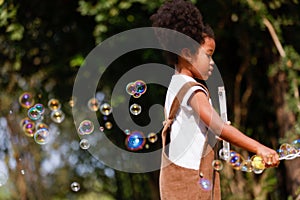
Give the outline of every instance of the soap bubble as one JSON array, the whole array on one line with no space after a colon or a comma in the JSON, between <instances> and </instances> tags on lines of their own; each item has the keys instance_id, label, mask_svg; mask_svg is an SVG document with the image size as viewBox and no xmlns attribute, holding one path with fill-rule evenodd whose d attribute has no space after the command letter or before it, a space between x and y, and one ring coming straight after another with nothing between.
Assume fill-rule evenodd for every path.
<instances>
[{"instance_id":1,"label":"soap bubble","mask_svg":"<svg viewBox=\"0 0 300 200\"><path fill-rule=\"evenodd\" d=\"M28 92L26 92L22 93L19 97L19 102L21 106L25 108L29 108L33 106L34 104L34 99L32 94Z\"/></svg>"},{"instance_id":2,"label":"soap bubble","mask_svg":"<svg viewBox=\"0 0 300 200\"><path fill-rule=\"evenodd\" d=\"M70 184L72 185L70 186L72 191L77 192L80 190L80 184L78 182L74 182Z\"/></svg>"},{"instance_id":3,"label":"soap bubble","mask_svg":"<svg viewBox=\"0 0 300 200\"><path fill-rule=\"evenodd\" d=\"M156 142L158 138L156 133L149 133L147 137L149 142L151 143L155 143Z\"/></svg>"},{"instance_id":4,"label":"soap bubble","mask_svg":"<svg viewBox=\"0 0 300 200\"><path fill-rule=\"evenodd\" d=\"M241 169L242 164L244 160L242 156L239 154L233 151L231 151L230 154L229 162L232 166L233 168L237 170Z\"/></svg>"},{"instance_id":5,"label":"soap bubble","mask_svg":"<svg viewBox=\"0 0 300 200\"><path fill-rule=\"evenodd\" d=\"M142 109L141 106L135 103L130 106L130 110L131 114L135 115L139 115L140 114Z\"/></svg>"},{"instance_id":6,"label":"soap bubble","mask_svg":"<svg viewBox=\"0 0 300 200\"><path fill-rule=\"evenodd\" d=\"M140 96L146 92L147 86L145 82L141 80L136 80L138 81L128 83L126 87L126 92L130 95L131 95L135 98L139 98Z\"/></svg>"},{"instance_id":7,"label":"soap bubble","mask_svg":"<svg viewBox=\"0 0 300 200\"><path fill-rule=\"evenodd\" d=\"M209 182L209 180L204 178L200 178L199 183L202 189L206 191L210 191L212 188L212 184L210 180Z\"/></svg>"},{"instance_id":8,"label":"soap bubble","mask_svg":"<svg viewBox=\"0 0 300 200\"><path fill-rule=\"evenodd\" d=\"M45 111L45 108L43 104L39 103L38 103L33 106L39 111L41 115L43 115Z\"/></svg>"},{"instance_id":9,"label":"soap bubble","mask_svg":"<svg viewBox=\"0 0 300 200\"><path fill-rule=\"evenodd\" d=\"M112 123L108 121L108 122L105 123L105 128L109 130L113 127L113 124Z\"/></svg>"},{"instance_id":10,"label":"soap bubble","mask_svg":"<svg viewBox=\"0 0 300 200\"><path fill-rule=\"evenodd\" d=\"M252 172L253 170L252 164L250 159L247 160L246 160L242 163L241 170L241 171L248 172Z\"/></svg>"},{"instance_id":11,"label":"soap bubble","mask_svg":"<svg viewBox=\"0 0 300 200\"><path fill-rule=\"evenodd\" d=\"M136 92L142 94L144 94L146 92L147 86L145 82L141 80L139 80L135 82Z\"/></svg>"},{"instance_id":12,"label":"soap bubble","mask_svg":"<svg viewBox=\"0 0 300 200\"><path fill-rule=\"evenodd\" d=\"M36 130L43 129L49 129L48 125L44 123L41 122L36 125Z\"/></svg>"},{"instance_id":13,"label":"soap bubble","mask_svg":"<svg viewBox=\"0 0 300 200\"><path fill-rule=\"evenodd\" d=\"M253 168L253 172L257 174L258 174L262 173L265 168L265 164L261 156L260 156L255 155L251 157L251 164Z\"/></svg>"},{"instance_id":14,"label":"soap bubble","mask_svg":"<svg viewBox=\"0 0 300 200\"><path fill-rule=\"evenodd\" d=\"M131 82L127 84L126 88L126 92L130 95L132 95L136 93L135 86L134 82Z\"/></svg>"},{"instance_id":15,"label":"soap bubble","mask_svg":"<svg viewBox=\"0 0 300 200\"><path fill-rule=\"evenodd\" d=\"M92 111L97 111L99 108L100 104L98 100L99 99L93 98L91 98L88 102L88 108Z\"/></svg>"},{"instance_id":16,"label":"soap bubble","mask_svg":"<svg viewBox=\"0 0 300 200\"><path fill-rule=\"evenodd\" d=\"M34 135L34 138L35 142L42 145L48 143L49 139L49 134L50 136L48 129L44 128L37 130Z\"/></svg>"},{"instance_id":17,"label":"soap bubble","mask_svg":"<svg viewBox=\"0 0 300 200\"><path fill-rule=\"evenodd\" d=\"M65 113L64 115L63 111L59 110L53 110L51 113L50 118L51 118L53 122L59 123L63 122L63 121L65 118Z\"/></svg>"},{"instance_id":18,"label":"soap bubble","mask_svg":"<svg viewBox=\"0 0 300 200\"><path fill-rule=\"evenodd\" d=\"M291 145L287 143L285 143L281 145L279 149L279 157L283 157L287 156L291 154L296 154L297 152L297 151L294 146Z\"/></svg>"},{"instance_id":19,"label":"soap bubble","mask_svg":"<svg viewBox=\"0 0 300 200\"><path fill-rule=\"evenodd\" d=\"M132 132L128 129L125 129L124 132L125 135L130 135L131 133Z\"/></svg>"},{"instance_id":20,"label":"soap bubble","mask_svg":"<svg viewBox=\"0 0 300 200\"><path fill-rule=\"evenodd\" d=\"M33 137L36 129L35 128L35 123L31 121L29 122L25 124L24 123L23 130L23 131L25 134L26 135L30 137Z\"/></svg>"},{"instance_id":21,"label":"soap bubble","mask_svg":"<svg viewBox=\"0 0 300 200\"><path fill-rule=\"evenodd\" d=\"M60 109L61 108L61 104L59 100L55 99L50 99L48 102L48 106L50 110L55 111Z\"/></svg>"},{"instance_id":22,"label":"soap bubble","mask_svg":"<svg viewBox=\"0 0 300 200\"><path fill-rule=\"evenodd\" d=\"M79 125L78 129L78 133L81 135L86 135L91 134L94 130L94 125L92 121L88 120L83 120Z\"/></svg>"},{"instance_id":23,"label":"soap bubble","mask_svg":"<svg viewBox=\"0 0 300 200\"><path fill-rule=\"evenodd\" d=\"M298 140L294 140L292 143L292 146L297 150L299 151L300 149L300 139L296 139Z\"/></svg>"},{"instance_id":24,"label":"soap bubble","mask_svg":"<svg viewBox=\"0 0 300 200\"><path fill-rule=\"evenodd\" d=\"M35 121L41 118L41 116L42 116L40 111L35 107L31 107L30 109L29 107L27 114L30 119Z\"/></svg>"},{"instance_id":25,"label":"soap bubble","mask_svg":"<svg viewBox=\"0 0 300 200\"><path fill-rule=\"evenodd\" d=\"M110 113L111 115L112 109L111 105L107 103L103 103L102 105L101 103L100 110L100 111L103 115L108 116Z\"/></svg>"},{"instance_id":26,"label":"soap bubble","mask_svg":"<svg viewBox=\"0 0 300 200\"><path fill-rule=\"evenodd\" d=\"M142 149L146 141L143 133L138 131L134 131L128 136L127 137L125 141L125 144L128 149L134 151L141 149Z\"/></svg>"},{"instance_id":27,"label":"soap bubble","mask_svg":"<svg viewBox=\"0 0 300 200\"><path fill-rule=\"evenodd\" d=\"M20 122L20 126L22 129L24 125L32 121L27 117L23 118Z\"/></svg>"},{"instance_id":28,"label":"soap bubble","mask_svg":"<svg viewBox=\"0 0 300 200\"><path fill-rule=\"evenodd\" d=\"M215 159L217 160L213 160L212 165L214 169L214 170L219 171L221 171L223 168L223 164L221 160Z\"/></svg>"},{"instance_id":29,"label":"soap bubble","mask_svg":"<svg viewBox=\"0 0 300 200\"><path fill-rule=\"evenodd\" d=\"M87 149L91 146L90 145L87 139L82 139L79 144L81 148L82 149L86 150Z\"/></svg>"}]
</instances>

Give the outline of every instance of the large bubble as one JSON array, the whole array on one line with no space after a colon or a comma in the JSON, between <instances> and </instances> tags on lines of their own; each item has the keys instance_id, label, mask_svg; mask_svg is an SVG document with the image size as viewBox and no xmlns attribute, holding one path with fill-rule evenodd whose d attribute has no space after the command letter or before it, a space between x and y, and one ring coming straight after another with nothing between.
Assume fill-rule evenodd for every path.
<instances>
[{"instance_id":1,"label":"large bubble","mask_svg":"<svg viewBox=\"0 0 300 200\"><path fill-rule=\"evenodd\" d=\"M26 92L22 93L19 97L19 102L21 106L25 108L29 108L33 106L35 101L34 100L33 96L32 94L28 92Z\"/></svg>"}]
</instances>

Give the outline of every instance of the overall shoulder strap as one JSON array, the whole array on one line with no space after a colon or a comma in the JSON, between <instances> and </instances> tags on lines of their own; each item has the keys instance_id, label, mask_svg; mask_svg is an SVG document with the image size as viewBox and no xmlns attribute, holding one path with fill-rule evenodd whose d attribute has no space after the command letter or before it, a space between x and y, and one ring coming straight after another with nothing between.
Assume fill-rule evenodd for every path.
<instances>
[{"instance_id":1,"label":"overall shoulder strap","mask_svg":"<svg viewBox=\"0 0 300 200\"><path fill-rule=\"evenodd\" d=\"M197 85L203 87L206 91L208 95L208 99L209 97L209 93L207 89L203 84L196 82L186 82L181 88L174 99L172 103L168 118L167 119L165 114L165 120L163 124L164 126L162 133L162 138L163 146L165 146L166 136L167 131L166 130L170 128L173 122L179 108L180 104L182 101L187 91L192 87Z\"/></svg>"}]
</instances>

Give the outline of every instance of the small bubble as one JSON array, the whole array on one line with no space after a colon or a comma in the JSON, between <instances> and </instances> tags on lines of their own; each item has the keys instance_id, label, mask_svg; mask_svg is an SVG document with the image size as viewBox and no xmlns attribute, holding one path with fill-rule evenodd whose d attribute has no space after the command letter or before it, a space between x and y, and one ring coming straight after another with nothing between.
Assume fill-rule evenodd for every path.
<instances>
[{"instance_id":1,"label":"small bubble","mask_svg":"<svg viewBox=\"0 0 300 200\"><path fill-rule=\"evenodd\" d=\"M127 137L125 141L125 146L126 144L127 149L134 151L141 149L142 149L146 141L143 133L138 131L134 131L128 136Z\"/></svg>"},{"instance_id":2,"label":"small bubble","mask_svg":"<svg viewBox=\"0 0 300 200\"><path fill-rule=\"evenodd\" d=\"M55 99L50 99L48 102L48 106L50 110L55 111L60 109L61 108L61 104L59 100Z\"/></svg>"},{"instance_id":3,"label":"small bubble","mask_svg":"<svg viewBox=\"0 0 300 200\"><path fill-rule=\"evenodd\" d=\"M147 88L147 86L145 82L141 80L139 80L135 82L136 91L137 93L144 94L146 92Z\"/></svg>"},{"instance_id":4,"label":"small bubble","mask_svg":"<svg viewBox=\"0 0 300 200\"><path fill-rule=\"evenodd\" d=\"M36 121L37 120L41 118L41 116L42 116L40 111L35 107L31 107L28 111L27 113L29 118L32 120Z\"/></svg>"},{"instance_id":5,"label":"small bubble","mask_svg":"<svg viewBox=\"0 0 300 200\"><path fill-rule=\"evenodd\" d=\"M147 137L149 142L151 143L155 143L156 142L158 138L156 133L149 133Z\"/></svg>"},{"instance_id":6,"label":"small bubble","mask_svg":"<svg viewBox=\"0 0 300 200\"><path fill-rule=\"evenodd\" d=\"M100 110L100 111L103 115L107 116L112 113L112 109L111 105L107 103L103 103L102 105L101 103Z\"/></svg>"},{"instance_id":7,"label":"small bubble","mask_svg":"<svg viewBox=\"0 0 300 200\"><path fill-rule=\"evenodd\" d=\"M112 123L108 121L108 122L105 123L105 128L109 130L113 127L113 124Z\"/></svg>"},{"instance_id":8,"label":"small bubble","mask_svg":"<svg viewBox=\"0 0 300 200\"><path fill-rule=\"evenodd\" d=\"M48 143L49 139L49 134L50 136L48 129L43 128L38 130L37 130L34 135L34 139L37 144L43 145L47 143Z\"/></svg>"},{"instance_id":9,"label":"small bubble","mask_svg":"<svg viewBox=\"0 0 300 200\"><path fill-rule=\"evenodd\" d=\"M135 103L131 105L130 108L130 113L134 115L139 115L140 114L142 109L141 106Z\"/></svg>"},{"instance_id":10,"label":"small bubble","mask_svg":"<svg viewBox=\"0 0 300 200\"><path fill-rule=\"evenodd\" d=\"M25 170L23 169L20 171L22 175L25 175Z\"/></svg>"},{"instance_id":11,"label":"small bubble","mask_svg":"<svg viewBox=\"0 0 300 200\"><path fill-rule=\"evenodd\" d=\"M63 111L59 110L55 110L51 112L50 118L51 118L53 122L59 123L63 122L65 118L65 113L64 115Z\"/></svg>"},{"instance_id":12,"label":"small bubble","mask_svg":"<svg viewBox=\"0 0 300 200\"><path fill-rule=\"evenodd\" d=\"M41 115L43 115L45 111L45 108L43 104L38 103L33 106L39 111Z\"/></svg>"},{"instance_id":13,"label":"small bubble","mask_svg":"<svg viewBox=\"0 0 300 200\"><path fill-rule=\"evenodd\" d=\"M26 92L22 93L19 97L19 102L21 106L25 108L29 108L33 106L34 104L34 99L32 94L28 92Z\"/></svg>"},{"instance_id":14,"label":"small bubble","mask_svg":"<svg viewBox=\"0 0 300 200\"><path fill-rule=\"evenodd\" d=\"M262 173L265 168L265 164L262 158L262 157L255 155L251 157L251 159L252 171L257 174L258 174Z\"/></svg>"},{"instance_id":15,"label":"small bubble","mask_svg":"<svg viewBox=\"0 0 300 200\"><path fill-rule=\"evenodd\" d=\"M87 139L82 139L79 144L81 148L82 149L86 150L87 149L91 146L90 145Z\"/></svg>"},{"instance_id":16,"label":"small bubble","mask_svg":"<svg viewBox=\"0 0 300 200\"><path fill-rule=\"evenodd\" d=\"M74 182L70 184L72 185L70 186L72 191L77 192L80 190L80 184L78 182Z\"/></svg>"},{"instance_id":17,"label":"small bubble","mask_svg":"<svg viewBox=\"0 0 300 200\"><path fill-rule=\"evenodd\" d=\"M36 125L36 130L43 129L49 129L48 125L44 123L41 122Z\"/></svg>"},{"instance_id":18,"label":"small bubble","mask_svg":"<svg viewBox=\"0 0 300 200\"><path fill-rule=\"evenodd\" d=\"M212 165L214 169L214 170L219 171L221 171L223 168L223 164L221 160L215 159L217 160L213 160Z\"/></svg>"},{"instance_id":19,"label":"small bubble","mask_svg":"<svg viewBox=\"0 0 300 200\"><path fill-rule=\"evenodd\" d=\"M135 88L135 84L133 82L129 82L131 83L128 83L126 87L126 92L130 95L132 95L136 92Z\"/></svg>"},{"instance_id":20,"label":"small bubble","mask_svg":"<svg viewBox=\"0 0 300 200\"><path fill-rule=\"evenodd\" d=\"M83 120L79 125L78 129L78 133L81 135L85 135L90 134L94 131L94 125L92 121L88 120Z\"/></svg>"},{"instance_id":21,"label":"small bubble","mask_svg":"<svg viewBox=\"0 0 300 200\"><path fill-rule=\"evenodd\" d=\"M130 135L131 131L129 129L125 129L124 131L125 135Z\"/></svg>"},{"instance_id":22,"label":"small bubble","mask_svg":"<svg viewBox=\"0 0 300 200\"><path fill-rule=\"evenodd\" d=\"M95 111L94 112L98 110L100 106L100 104L98 100L99 99L93 98L91 98L88 102L88 107L91 111Z\"/></svg>"},{"instance_id":23,"label":"small bubble","mask_svg":"<svg viewBox=\"0 0 300 200\"><path fill-rule=\"evenodd\" d=\"M23 118L20 122L20 126L22 129L24 125L32 121L27 117Z\"/></svg>"},{"instance_id":24,"label":"small bubble","mask_svg":"<svg viewBox=\"0 0 300 200\"><path fill-rule=\"evenodd\" d=\"M244 161L243 157L239 154L233 151L231 151L230 154L229 162L234 169L239 170L241 169L243 161Z\"/></svg>"},{"instance_id":25,"label":"small bubble","mask_svg":"<svg viewBox=\"0 0 300 200\"><path fill-rule=\"evenodd\" d=\"M33 137L36 129L35 128L35 123L31 121L23 125L23 129L22 127L24 133L26 133L24 134L30 137Z\"/></svg>"},{"instance_id":26,"label":"small bubble","mask_svg":"<svg viewBox=\"0 0 300 200\"><path fill-rule=\"evenodd\" d=\"M210 180L209 182L209 180L204 178L200 178L199 183L202 189L206 191L210 191L212 188L212 184Z\"/></svg>"}]
</instances>

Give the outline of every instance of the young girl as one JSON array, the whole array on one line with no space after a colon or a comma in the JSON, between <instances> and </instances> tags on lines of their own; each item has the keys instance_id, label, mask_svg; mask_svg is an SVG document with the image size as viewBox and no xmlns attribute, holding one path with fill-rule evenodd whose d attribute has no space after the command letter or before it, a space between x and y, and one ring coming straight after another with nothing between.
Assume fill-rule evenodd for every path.
<instances>
[{"instance_id":1,"label":"young girl","mask_svg":"<svg viewBox=\"0 0 300 200\"><path fill-rule=\"evenodd\" d=\"M206 151L205 147L207 136L207 129L212 130L215 135L235 145L262 157L268 167L277 166L279 162L278 154L273 150L248 137L234 127L222 121L212 106L209 97L209 93L206 86L194 85L185 92L182 99L178 110L174 119L170 119L170 111L174 100L181 88L187 83L196 83L198 79L203 81L207 80L212 73L214 64L212 57L215 49L215 41L213 37L213 31L207 26L203 25L201 13L191 2L180 0L166 1L151 18L154 27L159 27L171 29L182 33L190 37L200 44L195 49L187 47L180 50L180 55L168 54L168 63L175 66L175 73L172 77L167 93L165 102L166 118L170 126L170 141L169 152L167 160L168 164L163 166L161 170L160 183L161 199L220 199L220 194L214 194L208 193L198 183L199 177L203 176L199 168L201 161L205 162L202 158ZM179 42L170 38L160 38L160 41L174 43ZM211 162L207 166L211 167ZM193 176L198 176L198 179ZM217 185L214 187L219 188ZM166 37L165 35L160 37ZM218 180L215 184L218 184Z\"/></svg>"}]
</instances>

